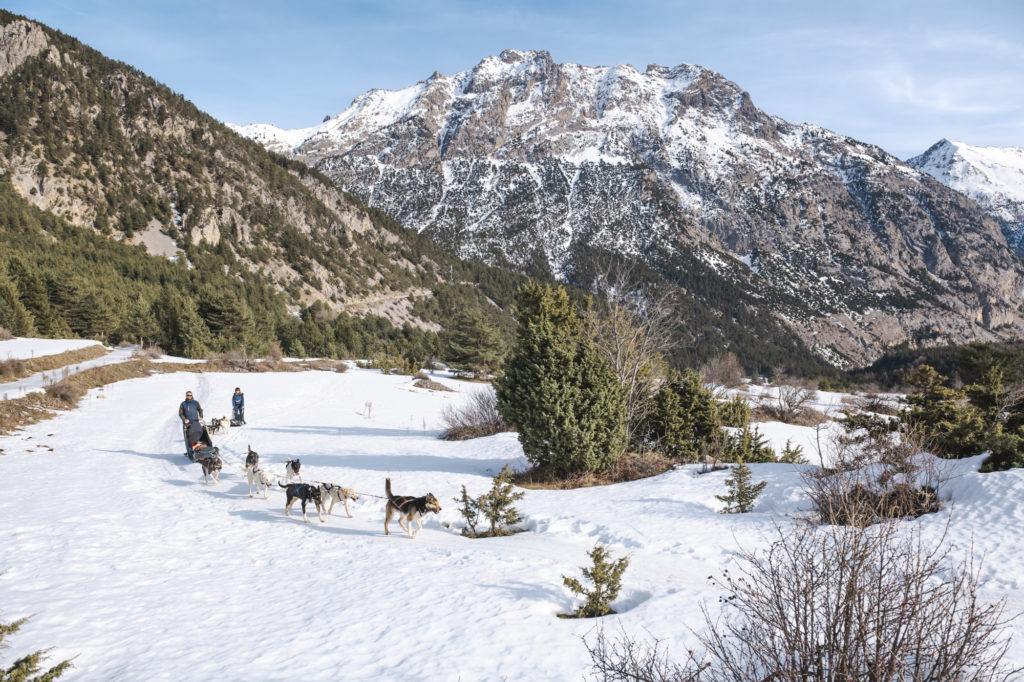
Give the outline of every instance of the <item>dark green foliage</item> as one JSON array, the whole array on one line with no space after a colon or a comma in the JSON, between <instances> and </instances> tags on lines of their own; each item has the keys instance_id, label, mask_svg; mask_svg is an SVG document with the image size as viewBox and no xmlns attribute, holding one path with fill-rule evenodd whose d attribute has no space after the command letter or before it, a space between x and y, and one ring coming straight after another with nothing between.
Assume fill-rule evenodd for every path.
<instances>
[{"instance_id":1,"label":"dark green foliage","mask_svg":"<svg viewBox=\"0 0 1024 682\"><path fill-rule=\"evenodd\" d=\"M39 650L17 659L8 667L0 665L0 682L49 682L59 678L73 666L70 660L65 660L46 670L42 670L41 664L47 657L47 650ZM0 650L9 647L5 642L7 637L18 632L28 618L24 618L10 623L0 623Z\"/></svg>"},{"instance_id":2,"label":"dark green foliage","mask_svg":"<svg viewBox=\"0 0 1024 682\"><path fill-rule=\"evenodd\" d=\"M682 373L673 372L670 379L655 396L647 430L648 439L668 456L693 462L703 456L720 438L721 431L719 427L717 407L710 390L704 388L699 375L692 370L686 369Z\"/></svg>"},{"instance_id":3,"label":"dark green foliage","mask_svg":"<svg viewBox=\"0 0 1024 682\"><path fill-rule=\"evenodd\" d=\"M625 446L625 409L623 389L613 371L598 355L592 343L583 335L581 322L564 289L530 283L521 288L517 300L516 315L519 325L515 344L505 362L502 375L495 383L499 411L504 421L517 431L526 457L535 465L561 475L605 469L619 457Z\"/></svg>"},{"instance_id":4,"label":"dark green foliage","mask_svg":"<svg viewBox=\"0 0 1024 682\"><path fill-rule=\"evenodd\" d=\"M495 372L500 365L504 355L504 345L499 337L496 325L484 317L480 310L470 309L460 313L456 318L449 335L445 357L454 368L477 374L489 374Z\"/></svg>"},{"instance_id":5,"label":"dark green foliage","mask_svg":"<svg viewBox=\"0 0 1024 682\"><path fill-rule=\"evenodd\" d=\"M629 556L622 557L613 561L606 547L597 543L588 554L592 561L591 568L581 567L583 578L591 583L591 587L585 586L579 579L562 576L564 585L577 595L585 597L586 601L570 614L558 614L564 618L593 618L615 613L610 607L610 603L616 599L621 588L622 576L629 563Z\"/></svg>"},{"instance_id":6,"label":"dark green foliage","mask_svg":"<svg viewBox=\"0 0 1024 682\"><path fill-rule=\"evenodd\" d=\"M0 270L0 326L6 329L15 336L33 336L36 331L30 314L21 301L15 286Z\"/></svg>"},{"instance_id":7,"label":"dark green foliage","mask_svg":"<svg viewBox=\"0 0 1024 682\"><path fill-rule=\"evenodd\" d=\"M848 374L854 382L873 382L885 387L893 387L899 385L907 374L923 364L933 367L940 375L957 378L964 383L978 382L991 367L998 366L1009 372L1019 372L1024 366L1024 341L1004 343L977 343L955 346L941 346L919 349L900 349L889 352L869 367L852 371Z\"/></svg>"},{"instance_id":8,"label":"dark green foliage","mask_svg":"<svg viewBox=\"0 0 1024 682\"><path fill-rule=\"evenodd\" d=\"M739 462L762 463L777 461L774 451L756 426L751 430L749 426L727 436L722 449L721 460L725 462Z\"/></svg>"},{"instance_id":9,"label":"dark green foliage","mask_svg":"<svg viewBox=\"0 0 1024 682\"><path fill-rule=\"evenodd\" d=\"M742 428L747 426L750 420L751 414L751 409L750 404L741 396L737 395L727 401L717 402L716 406L718 422L722 426L729 427Z\"/></svg>"},{"instance_id":10,"label":"dark green foliage","mask_svg":"<svg viewBox=\"0 0 1024 682\"><path fill-rule=\"evenodd\" d=\"M726 507L721 510L722 514L746 513L752 510L756 499L766 486L765 481L755 484L751 483L752 472L745 462L741 461L732 470L732 476L724 481L729 491L726 495L715 495L716 499L726 503Z\"/></svg>"},{"instance_id":11,"label":"dark green foliage","mask_svg":"<svg viewBox=\"0 0 1024 682\"><path fill-rule=\"evenodd\" d=\"M803 449L801 445L793 446L788 438L786 443L778 458L778 462L793 464L806 464L807 460L803 453Z\"/></svg>"},{"instance_id":12,"label":"dark green foliage","mask_svg":"<svg viewBox=\"0 0 1024 682\"><path fill-rule=\"evenodd\" d=\"M525 496L525 491L516 491L512 482L513 471L507 463L498 475L493 478L492 487L488 492L475 499L469 497L463 484L460 497L454 500L461 503L460 514L466 519L467 525L462 531L463 535L469 537L491 537L507 535L515 532L509 529L523 519L513 504ZM489 525L489 529L483 533L476 531L481 515Z\"/></svg>"}]
</instances>

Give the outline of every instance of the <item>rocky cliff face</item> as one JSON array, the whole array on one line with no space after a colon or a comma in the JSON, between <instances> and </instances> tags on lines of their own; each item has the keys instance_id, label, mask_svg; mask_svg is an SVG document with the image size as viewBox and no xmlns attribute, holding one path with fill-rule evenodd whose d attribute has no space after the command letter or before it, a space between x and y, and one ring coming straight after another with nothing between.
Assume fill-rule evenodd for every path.
<instances>
[{"instance_id":1,"label":"rocky cliff face","mask_svg":"<svg viewBox=\"0 0 1024 682\"><path fill-rule=\"evenodd\" d=\"M758 110L741 87L700 66L596 67L555 63L546 52L506 51L452 77L438 74L401 91L374 90L358 97L346 111L312 128L285 132L266 125L235 129L324 171L336 183L460 254L529 271L545 270L584 285L589 262L603 251L637 257L666 281L713 308L713 287L700 289L710 279L722 279L751 306L764 308L823 357L839 365L867 363L893 344L955 342L1021 336L1024 265L1008 246L998 224L974 202L879 149L812 125L794 125Z\"/></svg>"},{"instance_id":2,"label":"rocky cliff face","mask_svg":"<svg viewBox=\"0 0 1024 682\"><path fill-rule=\"evenodd\" d=\"M943 139L922 154L908 160L908 164L931 175L947 186L975 200L994 218L999 222L1008 242L1020 256L1024 259L1024 147L979 147Z\"/></svg>"}]
</instances>

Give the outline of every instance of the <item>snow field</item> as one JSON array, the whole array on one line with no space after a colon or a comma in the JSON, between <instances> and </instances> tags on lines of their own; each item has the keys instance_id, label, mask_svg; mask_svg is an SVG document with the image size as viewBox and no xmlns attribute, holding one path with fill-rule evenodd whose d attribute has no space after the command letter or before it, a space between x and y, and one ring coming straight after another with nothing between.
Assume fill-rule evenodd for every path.
<instances>
[{"instance_id":1,"label":"snow field","mask_svg":"<svg viewBox=\"0 0 1024 682\"><path fill-rule=\"evenodd\" d=\"M83 348L94 345L99 345L99 342L91 340L73 339L68 340L60 339L45 339L21 337L0 341L0 361L11 359L28 359L50 355Z\"/></svg>"},{"instance_id":2,"label":"snow field","mask_svg":"<svg viewBox=\"0 0 1024 682\"><path fill-rule=\"evenodd\" d=\"M6 621L35 613L3 656L53 646L55 660L75 656L76 669L65 679L98 680L312 679L579 680L590 666L581 638L601 623L612 632L649 633L675 647L693 644L702 599L713 607L719 593L706 579L735 564L737 547L758 547L772 534L773 523L806 509L797 466L752 464L755 480L769 481L755 512L745 515L719 515L727 470L698 476L692 466L631 483L567 491L529 491L519 504L528 532L501 538L469 540L457 534L461 519L453 498L464 483L472 496L484 492L504 463L526 467L515 433L456 443L438 441L443 406L459 404L481 386L436 377L459 392L430 392L412 387L412 379L352 368L347 373L173 374L121 382L91 392L80 408L0 440L0 479L6 483L0 506L0 614ZM955 500L950 538L960 551L974 539L976 552L986 554L987 598L1009 597L1010 612L1024 609L1021 565L1023 471L978 475L979 457L954 463L947 492ZM312 508L306 525L296 504L285 518L283 490L250 499L241 468L248 444L260 453L260 465L281 477L285 457L301 457L303 480L331 481L363 492L349 520L340 506L321 524ZM236 385L245 392L248 425L213 438L225 463L220 485L203 486L200 466L187 462L176 412L185 390L193 390L208 420L230 414L230 395ZM576 606L560 575L578 575L594 542L608 543L614 556L631 555L615 615L596 621L555 618ZM427 517L417 539L409 539L394 522L390 538L383 531L383 487L389 474L396 494L436 494L444 511ZM941 532L947 514L941 513L912 522L931 537ZM791 427L771 425L772 441L783 437ZM1010 655L1024 664L1019 646Z\"/></svg>"}]
</instances>

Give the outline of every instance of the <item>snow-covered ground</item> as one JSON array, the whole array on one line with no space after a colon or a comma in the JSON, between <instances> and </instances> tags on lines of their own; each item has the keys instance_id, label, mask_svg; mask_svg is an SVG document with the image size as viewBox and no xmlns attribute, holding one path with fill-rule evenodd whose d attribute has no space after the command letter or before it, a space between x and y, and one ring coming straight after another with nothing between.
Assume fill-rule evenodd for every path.
<instances>
[{"instance_id":1,"label":"snow-covered ground","mask_svg":"<svg viewBox=\"0 0 1024 682\"><path fill-rule=\"evenodd\" d=\"M95 367L123 362L132 359L136 348L116 348L104 355L93 359L44 372L39 372L15 381L0 384L0 399L13 399L21 397L30 392L41 391L48 385L61 380L66 377ZM48 341L40 339L18 339L24 341ZM96 342L89 342L89 346Z\"/></svg>"},{"instance_id":2,"label":"snow-covered ground","mask_svg":"<svg viewBox=\"0 0 1024 682\"><path fill-rule=\"evenodd\" d=\"M568 491L529 491L519 505L528 531L510 537L470 540L459 535L456 497L462 484L478 495L507 461L520 468L526 465L514 433L463 442L438 441L442 408L460 403L481 386L438 377L457 392L430 392L412 387L412 379L353 368L345 373L169 374L122 382L92 391L79 408L0 440L0 520L0 615L5 621L36 613L1 657L52 646L54 660L75 656L76 669L65 679L98 680L326 679L379 680L577 680L587 672L590 660L581 639L600 623L556 618L576 606L560 575L578 575L594 542L608 543L614 556L631 555L615 615L601 619L610 630L654 635L678 650L695 641L687 628L701 626L699 604L719 597L708 578L735 564L737 548L760 546L776 521L807 508L796 466L752 464L755 477L769 482L754 513L718 515L727 471L698 475L690 466L631 483ZM954 464L951 540L962 550L972 540L985 557L986 598L1009 597L1009 611L1024 610L1024 471L978 475L976 458ZM303 523L297 506L286 518L283 491L275 488L268 499L249 498L241 466L249 444L273 474L282 475L285 457L301 457L303 480L331 481L364 492L347 519L338 506L324 522ZM199 466L186 461L176 410L187 389L195 392L208 418L230 414L230 395L236 385L246 394L248 425L214 438L226 463L220 484L204 486ZM412 540L393 524L391 537L383 534L383 479L390 475L396 494L436 494L444 509ZM929 535L940 535L947 512L913 521ZM773 442L795 427L770 426ZM1010 650L1015 663L1024 665L1024 646Z\"/></svg>"},{"instance_id":3,"label":"snow-covered ground","mask_svg":"<svg viewBox=\"0 0 1024 682\"><path fill-rule=\"evenodd\" d=\"M99 345L99 341L76 339L72 340L17 337L16 338L0 341L0 361L10 359L29 359L83 348L94 345Z\"/></svg>"}]
</instances>

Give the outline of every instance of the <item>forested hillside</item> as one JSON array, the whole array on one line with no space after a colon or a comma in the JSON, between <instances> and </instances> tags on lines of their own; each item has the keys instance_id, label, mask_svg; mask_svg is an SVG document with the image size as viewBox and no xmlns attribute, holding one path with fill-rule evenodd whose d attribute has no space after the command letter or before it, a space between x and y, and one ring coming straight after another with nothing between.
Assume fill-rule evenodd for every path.
<instances>
[{"instance_id":1,"label":"forested hillside","mask_svg":"<svg viewBox=\"0 0 1024 682\"><path fill-rule=\"evenodd\" d=\"M436 354L445 325L458 309L475 308L506 329L510 319L504 310L522 277L460 261L339 189L314 170L269 152L234 133L159 82L60 33L7 12L0 12L0 155L4 250L0 257L8 299L16 298L30 315L22 321L9 299L5 314L10 325L43 334L73 333L107 339L153 337L173 350L193 355L214 350L240 349L261 354L275 342L290 353L366 353L391 338L399 347Z\"/></svg>"}]
</instances>

